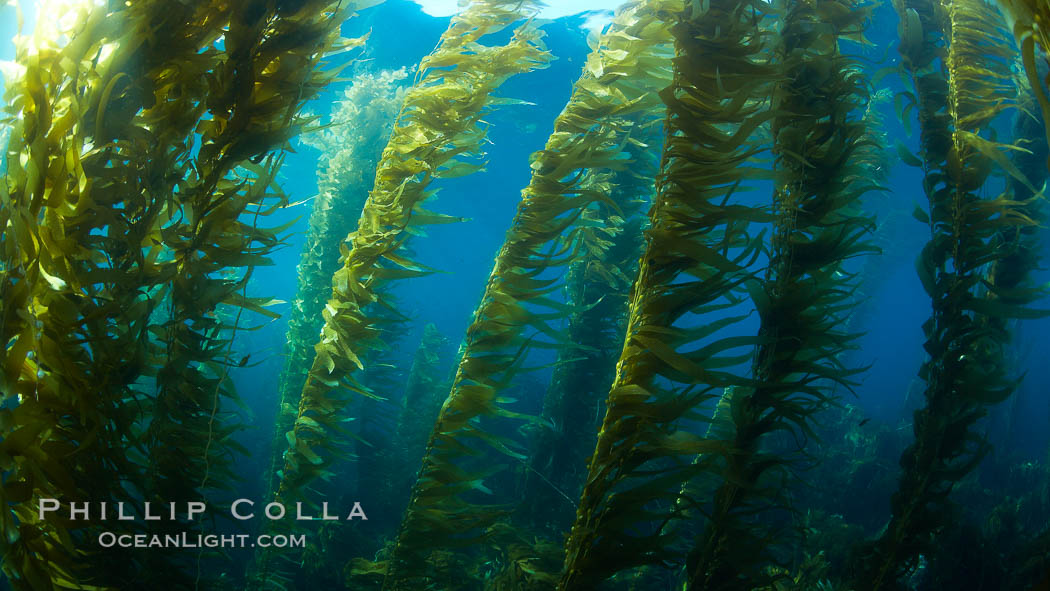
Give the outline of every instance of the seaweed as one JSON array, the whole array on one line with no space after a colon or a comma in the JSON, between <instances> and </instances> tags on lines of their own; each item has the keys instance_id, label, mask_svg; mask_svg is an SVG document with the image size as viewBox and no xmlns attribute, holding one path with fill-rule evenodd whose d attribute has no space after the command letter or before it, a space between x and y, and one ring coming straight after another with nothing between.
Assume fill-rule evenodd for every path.
<instances>
[{"instance_id":1,"label":"seaweed","mask_svg":"<svg viewBox=\"0 0 1050 591\"><path fill-rule=\"evenodd\" d=\"M657 152L651 149L660 138L659 125L634 123L636 128L652 130L635 139L645 142L627 146L633 166L612 175L610 184L617 189L611 193L619 211L613 211L607 204L585 211L581 239L588 242L579 258L569 265L565 281L566 302L570 309L565 329L568 340L579 347L561 347L544 400L541 418L533 427L534 442L529 445L529 460L519 512L538 527L553 532L561 532L570 525L575 508L574 496L582 489L586 465L601 419L603 398L599 393L607 390L613 378L618 353L612 345L625 328L628 290L639 258L644 215L639 215L643 206L652 200ZM651 113L658 114L662 109L652 108Z\"/></svg>"},{"instance_id":2,"label":"seaweed","mask_svg":"<svg viewBox=\"0 0 1050 591\"><path fill-rule=\"evenodd\" d=\"M279 404L275 426L270 470L267 476L267 489L271 497L277 486L277 475L286 445L283 435L291 429L298 412L298 399L314 356L316 337L323 324L322 312L331 290L331 278L340 266L342 241L354 229L374 178L372 174L391 133L394 121L403 101L405 90L399 83L408 73L402 69L377 74L361 73L355 76L335 108L326 127L304 134L301 143L321 149L318 166L318 193L313 202L305 241L297 268L298 280L296 293L288 320L286 359L278 388Z\"/></svg>"},{"instance_id":3,"label":"seaweed","mask_svg":"<svg viewBox=\"0 0 1050 591\"><path fill-rule=\"evenodd\" d=\"M854 337L837 328L853 304L844 260L870 251L863 238L872 225L859 211L857 200L874 186L864 181L854 157L865 131L858 115L867 97L861 72L837 50L839 37L860 39L869 11L830 3L789 4L777 55L772 54L773 33L759 24L769 6L747 2L707 2L675 12L675 84L662 94L668 106L667 143L642 266L632 291L630 324L576 521L567 543L567 559L559 589L589 589L619 570L646 565L671 565L683 559L676 543L682 522L703 513L707 522L687 560L687 589L751 589L770 582L768 548L778 537L757 519L784 505L769 479L793 460L762 449L761 441L781 429L811 435L810 417L830 402L834 384L847 386L857 370L843 367L839 359ZM759 159L764 144L760 126L772 120L775 200L773 211L733 198L743 180L769 178ZM732 430L709 429L707 438L692 433L692 424L706 420L699 411L719 393L732 390ZM722 312L743 307L750 296L762 322L758 336L734 336L730 330L748 316ZM762 234L752 234L748 226L771 221L775 230L764 280L753 267L763 250ZM718 483L710 496L694 484L700 477ZM739 369L753 357L750 376ZM763 98L772 91L773 105Z\"/></svg>"},{"instance_id":4,"label":"seaweed","mask_svg":"<svg viewBox=\"0 0 1050 591\"><path fill-rule=\"evenodd\" d=\"M363 368L362 356L368 351L382 348L385 316L374 312L387 306L383 288L392 280L423 275L430 271L401 255L410 225L456 221L450 217L428 212L420 205L430 193L427 188L433 179L461 175L478 169L468 158L479 152L485 133L479 119L494 100L490 95L509 77L542 65L547 56L539 45L539 34L531 27L519 28L507 45L487 47L478 42L483 36L501 30L522 16L531 5L493 0L476 2L454 19L435 50L420 66L421 74L407 96L377 170L375 185L365 204L357 229L347 239L341 268L334 274L332 295L323 312L325 321L312 366L303 388L293 429L286 434L288 443L276 498L297 494L312 478L326 473L328 461L322 456L330 438L337 434L342 409L348 400L340 390L381 399L352 376L355 371Z\"/></svg>"},{"instance_id":5,"label":"seaweed","mask_svg":"<svg viewBox=\"0 0 1050 591\"><path fill-rule=\"evenodd\" d=\"M1008 191L987 199L978 193L996 168L1034 190L1003 152L1022 148L989 140L992 120L1012 106L1010 65L1013 51L998 13L983 3L966 1L930 5L900 1L894 3L901 20L903 64L914 83L921 131L921 164L929 209L916 211L916 217L930 227L931 237L916 264L920 279L933 304L933 315L923 327L928 358L919 372L925 384L926 405L914 417L915 442L902 454L900 486L891 499L892 517L879 538L859 549L855 558L853 580L858 589L892 589L933 549L933 540L952 520L951 494L957 482L976 467L991 448L974 426L988 408L1010 397L1018 382L1007 375L1003 355L1011 337L1004 319L1038 317L1046 314L1027 307L1043 290L1026 284L1010 287L989 281L988 272L1013 251L1001 238L1036 224L1023 209L1029 200L1016 200Z\"/></svg>"},{"instance_id":6,"label":"seaweed","mask_svg":"<svg viewBox=\"0 0 1050 591\"><path fill-rule=\"evenodd\" d=\"M179 147L196 122L193 98L202 88L196 80L171 76L180 66L189 74L208 62L197 53L219 32L205 15L222 18L223 10L209 4L169 11L158 2L111 8L55 6L67 19L46 20L17 49L18 77L9 79L7 113L14 129L6 149L6 180L0 204L4 251L0 282L3 310L0 333L4 347L3 422L4 573L17 589L91 588L118 585L134 573L137 563L114 559L111 552L74 548L97 524L38 518L37 498L55 498L64 504L98 497L128 501L145 487L141 404L151 396L139 377L151 375L156 347L150 341L151 315L164 293L165 271L159 231L173 213L169 199L181 168ZM152 25L168 25L149 36Z\"/></svg>"},{"instance_id":7,"label":"seaweed","mask_svg":"<svg viewBox=\"0 0 1050 591\"><path fill-rule=\"evenodd\" d=\"M854 376L864 369L844 366L843 359L859 335L845 331L846 321L857 302L853 295L856 276L846 267L850 259L875 251L868 240L875 222L860 210L860 199L879 186L866 179L860 152L867 140L862 108L868 99L866 79L854 60L839 51L842 38L861 41L871 9L848 0L788 3L777 51L783 74L773 93L774 219L769 262L763 281L751 295L761 321L751 371L752 384L734 397L732 413L735 430L720 487L716 491L709 524L690 560L690 589L745 589L761 581L761 552L754 551L782 537L775 529L755 523L755 516L786 505L780 491L765 489L767 474L784 469L794 460L763 447L760 441L783 429L805 439L815 438L813 423L816 414L833 403L836 388L852 389Z\"/></svg>"},{"instance_id":8,"label":"seaweed","mask_svg":"<svg viewBox=\"0 0 1050 591\"><path fill-rule=\"evenodd\" d=\"M610 195L609 171L628 166L625 147L634 131L633 115L648 109L654 103L653 81L661 81L659 55L667 34L646 3L629 4L598 41L544 149L533 156L532 177L519 205L460 351L460 361L447 398L434 425L401 527L386 564L383 589L413 589L450 575L436 566L435 553L485 542L491 550L507 550L504 522L512 508L508 503L477 502L477 491L499 497L510 478L506 473L526 459L521 442L500 433L515 422L531 423L536 417L507 408L515 401L505 395L507 388L523 371L530 348L573 346L554 323L565 316L567 306L549 295L559 287L557 269L578 260L585 247L605 248L588 239L587 210L603 204L620 214ZM550 576L535 571L527 576L537 582Z\"/></svg>"},{"instance_id":9,"label":"seaweed","mask_svg":"<svg viewBox=\"0 0 1050 591\"><path fill-rule=\"evenodd\" d=\"M192 555L73 549L87 538L87 530L63 518L38 519L35 499L55 498L64 504L102 498L117 500L152 499L161 487L168 499L186 500L231 483L230 456L238 450L217 400L228 391L228 367L242 364L231 348L240 321L227 325L214 314L220 304L263 313L265 299L249 298L244 291L252 266L264 264L282 229L259 228L257 220L280 206L283 198L271 189L280 158L269 154L304 125L295 112L331 78L315 70L320 57L337 45L337 27L347 10L321 1L254 12L255 21L223 4L145 2L121 5L57 6L61 19L44 19L35 38L19 47L20 79L10 81L8 116L19 117L8 147L7 180L1 208L5 228L3 278L4 395L19 397L4 410L5 482L5 570L18 589L125 587L132 583L182 589L195 584ZM167 526L152 525L146 531L156 534Z\"/></svg>"},{"instance_id":10,"label":"seaweed","mask_svg":"<svg viewBox=\"0 0 1050 591\"><path fill-rule=\"evenodd\" d=\"M640 269L630 295L629 322L601 430L590 463L575 522L566 543L565 564L558 589L592 589L620 570L647 565L671 565L682 558L668 529L693 503L674 504L683 486L702 471L704 462L692 463L693 458L727 453L721 446L677 427L684 421L703 420L696 408L729 387L746 385L748 381L718 369L740 362L733 349L754 344L754 337L724 337L702 347L700 342L743 319L737 316L689 328L675 324L688 315L710 313L740 304L746 296L745 285L756 278L749 268L761 252L761 236L750 236L747 225L770 218L761 208L725 202L748 176L769 177L752 163L760 150L754 132L770 118L761 98L769 93L775 72L764 49L768 35L760 32L757 24L767 7L758 2L703 2L659 5L675 36L674 81L661 95L668 108L663 157Z\"/></svg>"}]
</instances>

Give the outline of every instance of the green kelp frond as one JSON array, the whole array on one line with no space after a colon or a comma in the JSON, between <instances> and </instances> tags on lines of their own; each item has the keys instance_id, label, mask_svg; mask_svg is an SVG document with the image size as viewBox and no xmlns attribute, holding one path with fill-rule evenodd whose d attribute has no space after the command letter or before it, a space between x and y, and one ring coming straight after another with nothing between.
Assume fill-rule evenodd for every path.
<instances>
[{"instance_id":1,"label":"green kelp frond","mask_svg":"<svg viewBox=\"0 0 1050 591\"><path fill-rule=\"evenodd\" d=\"M625 148L637 131L634 117L658 105L657 90L666 84L668 34L651 3L630 3L615 19L610 31L599 40L568 103L557 119L545 148L533 156L531 179L495 264L461 350L461 358L450 393L431 432L425 456L388 563L383 589L418 589L443 575L433 553L486 542L490 549L497 548L495 521L507 511L513 495L499 484L508 483L507 471L525 459L520 441L502 434L514 430L507 422L529 422L535 418L513 411L503 393L523 369L529 347L572 347L554 322L565 317L565 306L549 295L561 286L557 271L577 258L590 242L581 239L583 212L600 207L606 217L617 213L608 172L631 164ZM493 496L487 500L478 497L479 491Z\"/></svg>"},{"instance_id":2,"label":"green kelp frond","mask_svg":"<svg viewBox=\"0 0 1050 591\"><path fill-rule=\"evenodd\" d=\"M377 169L374 188L365 204L357 229L345 240L342 266L333 276L332 295L323 312L325 321L316 354L301 396L294 428L286 434L288 444L277 497L284 499L298 495L310 480L326 474L349 392L379 398L353 375L367 363L369 353L383 347L385 329L391 318L390 305L385 294L391 280L425 275L429 270L406 258L404 246L413 226L455 220L423 210L422 203L431 193L427 188L434 179L461 176L480 169L477 160L487 132L481 118L498 100L491 95L509 77L544 66L550 58L541 43L541 33L530 22L519 27L505 45L485 46L480 40L535 12L538 6L530 1L478 0L453 19L434 52L423 60L416 85L407 92L401 113Z\"/></svg>"},{"instance_id":3,"label":"green kelp frond","mask_svg":"<svg viewBox=\"0 0 1050 591\"><path fill-rule=\"evenodd\" d=\"M3 237L0 337L4 343L2 433L4 570L17 589L191 586L193 554L94 549L92 524L37 518L37 498L57 498L61 503L150 498L162 489L168 501L191 499L230 483L231 427L217 401L227 382L227 367L241 362L229 348L238 323L226 324L215 316L219 304L265 313L266 300L247 297L243 290L251 266L264 264L281 231L259 228L256 221L284 200L271 188L279 159L267 155L303 126L295 111L331 77L315 71L319 57L336 46L338 25L348 9L324 2L305 2L269 11L259 2L235 11L224 3L155 2L53 4L54 18L41 19L36 36L21 38L17 55L21 76L9 82L7 114L14 122L0 212ZM164 526L150 523L128 526L158 533Z\"/></svg>"},{"instance_id":4,"label":"green kelp frond","mask_svg":"<svg viewBox=\"0 0 1050 591\"><path fill-rule=\"evenodd\" d=\"M769 63L768 34L759 30L759 21L770 7L757 1L716 0L709 2L667 2L660 5L675 37L674 83L660 95L668 106L667 138L640 269L631 292L627 333L575 521L568 538L560 590L592 590L619 570L682 559L663 529L683 514L671 508L684 485L703 468L692 461L698 454L727 454L725 447L678 428L683 420L699 419L697 405L717 398L726 387L748 385L747 381L723 370L748 357L757 337L715 337L742 317L732 317L696 327L681 327L682 318L728 309L746 300L745 286L756 279L751 267L761 252L761 238L750 234L749 224L769 219L762 209L728 201L747 178L769 178L757 165L759 127L769 119L767 100L776 72Z\"/></svg>"},{"instance_id":5,"label":"green kelp frond","mask_svg":"<svg viewBox=\"0 0 1050 591\"><path fill-rule=\"evenodd\" d=\"M233 333L240 328L241 311L236 311L232 327L214 313L222 304L276 318L266 307L275 302L245 295L253 266L271 264L266 255L279 244L282 228L261 228L258 221L286 204L286 199L273 182L284 158L271 152L281 149L310 122L297 111L335 76L318 70L318 63L327 53L364 42L339 39L339 26L355 10L377 2L348 3L313 0L289 8L264 4L234 14L222 39L228 56L209 77L210 93L207 104L211 117L198 124L201 149L191 173L180 182L177 199L182 217L164 230L164 242L174 253L167 316L158 336L166 343L165 362L156 375L158 394L149 439L153 491L164 491L166 501L197 498L212 476L223 478L231 458L211 448L212 442L226 439L236 427L225 425L219 399L234 396L229 379L229 367L239 363L232 350ZM186 452L197 444L205 446L200 455Z\"/></svg>"},{"instance_id":6,"label":"green kelp frond","mask_svg":"<svg viewBox=\"0 0 1050 591\"><path fill-rule=\"evenodd\" d=\"M733 437L713 440L731 451L716 462L725 462L718 487L706 513L709 521L688 561L688 590L748 590L777 575L768 568L770 547L784 541L785 533L769 509L790 508L770 477L790 477L785 468L794 460L789 454L769 451L768 438L785 429L812 441L814 416L833 402L837 388L848 392L859 370L843 364L858 335L847 331L848 319L855 305L856 276L847 264L850 259L874 251L869 239L875 221L861 213L860 202L867 192L881 188L869 179L864 111L868 98L867 81L856 61L840 51L841 39L862 39L872 9L853 0L792 1L786 4L776 56L783 76L773 91L774 223L765 277L751 295L761 323L750 373L753 383L735 394L732 401Z\"/></svg>"},{"instance_id":7,"label":"green kelp frond","mask_svg":"<svg viewBox=\"0 0 1050 591\"><path fill-rule=\"evenodd\" d=\"M406 90L402 82L408 75L404 68L399 70L357 74L336 103L326 127L302 136L300 142L321 150L318 165L318 193L312 203L308 228L298 266L298 286L290 313L285 364L278 387L279 399L271 466L266 488L271 494L277 487L276 473L283 465L282 455L287 446L283 435L291 429L298 412L298 400L314 357L314 345L324 321L322 312L331 292L331 278L341 264L341 247L346 236L355 229L362 208L374 181L374 172L400 110Z\"/></svg>"},{"instance_id":8,"label":"green kelp frond","mask_svg":"<svg viewBox=\"0 0 1050 591\"><path fill-rule=\"evenodd\" d=\"M982 196L994 171L1016 178L1020 174L1005 152L1024 148L994 141L992 122L1009 107L1015 94L1011 82L1012 49L1006 40L1007 30L995 11L978 0L962 0L938 5L900 0L894 3L902 23L904 63L913 82L921 127L921 163L929 210L917 210L915 216L930 227L931 239L915 263L922 283L933 304L933 315L923 326L927 359L919 373L925 384L926 406L914 415L915 442L902 453L900 486L891 501L892 518L879 538L856 553L852 583L858 589L879 591L897 588L899 579L914 568L922 555L929 555L935 534L951 522L950 494L958 481L976 467L991 446L974 428L988 407L1009 398L1018 381L1007 375L1004 354L1011 338L1004 319L1037 317L1046 313L1024 307L1044 292L1026 285L1009 288L989 282L987 272L1014 251L1001 237L1036 224L1024 211L1029 200L1019 201L1006 191L992 198ZM1017 181L1031 185L1023 175Z\"/></svg>"},{"instance_id":9,"label":"green kelp frond","mask_svg":"<svg viewBox=\"0 0 1050 591\"><path fill-rule=\"evenodd\" d=\"M124 586L140 566L126 552L100 549L93 542L99 524L38 517L38 499L55 498L67 507L69 502L130 500L145 490L145 444L140 424L148 420L143 402L153 395L139 379L150 374L158 351L149 333L151 315L166 292L161 229L174 215L170 195L185 170L186 143L201 112L196 103L208 91L203 77L215 55L200 51L220 35L225 9L207 2L173 8L160 1L110 6L54 2L33 35L18 38L16 76L7 76L7 116L12 124L0 211L2 262L0 266L0 342L4 342L1 388L6 405L0 413L0 466L6 472L1 494L3 572L14 589L38 590ZM172 567L168 581L183 576Z\"/></svg>"}]
</instances>

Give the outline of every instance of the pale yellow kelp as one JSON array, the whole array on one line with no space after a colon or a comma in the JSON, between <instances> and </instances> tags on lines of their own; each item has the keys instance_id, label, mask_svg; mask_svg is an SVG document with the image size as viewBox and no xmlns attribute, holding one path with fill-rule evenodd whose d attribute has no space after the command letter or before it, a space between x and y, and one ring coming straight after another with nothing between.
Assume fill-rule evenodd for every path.
<instances>
[{"instance_id":1,"label":"pale yellow kelp","mask_svg":"<svg viewBox=\"0 0 1050 591\"><path fill-rule=\"evenodd\" d=\"M423 210L421 203L432 193L427 189L434 179L460 176L480 169L478 159L487 130L480 118L501 101L491 95L509 77L544 66L550 58L541 43L542 34L530 23L523 24L504 45L488 46L483 39L536 12L537 3L502 0L477 0L453 20L434 52L422 61L418 81L406 95L402 111L378 167L373 187L355 231L346 239L343 265L333 276L332 295L323 313L325 322L310 373L304 386L293 430L287 433L288 446L277 496L283 499L300 494L304 486L317 476L326 476L331 450L341 430L339 424L346 418L341 411L354 393L379 398L355 377L370 354L384 347L384 326L391 321L392 307L384 295L391 280L424 275L428 270L406 258L404 245L415 226L456 220Z\"/></svg>"},{"instance_id":2,"label":"pale yellow kelp","mask_svg":"<svg viewBox=\"0 0 1050 591\"><path fill-rule=\"evenodd\" d=\"M1011 29L1020 47L1021 58L1032 90L1042 110L1044 122L1050 122L1050 99L1047 95L1047 87L1050 83L1050 76L1040 79L1037 61L1036 43L1040 46L1042 59L1050 66L1050 4L1045 0L998 0L1005 17L1007 27ZM1046 126L1046 137L1050 143L1050 126Z\"/></svg>"},{"instance_id":3,"label":"pale yellow kelp","mask_svg":"<svg viewBox=\"0 0 1050 591\"><path fill-rule=\"evenodd\" d=\"M331 278L341 264L343 239L354 230L374 180L374 172L401 108L406 90L402 82L407 76L407 70L403 69L376 73L362 72L352 77L351 84L336 103L330 118L321 129L302 135L301 143L321 150L318 163L318 193L312 204L307 232L298 267L298 287L290 312L285 364L278 388L280 404L276 422L272 463L267 484L270 495L277 488L276 473L281 467L283 451L287 448L284 438L298 414L298 400L314 357L314 345L324 321L322 312L331 292Z\"/></svg>"},{"instance_id":4,"label":"pale yellow kelp","mask_svg":"<svg viewBox=\"0 0 1050 591\"><path fill-rule=\"evenodd\" d=\"M462 549L482 544L491 551L507 550L496 532L508 532L506 528L489 529L506 513L513 494L506 490L490 490L489 482L510 482L507 472L525 459L522 443L504 435L534 418L509 409L511 402L503 393L523 369L529 347L572 347L557 325L570 309L550 294L563 286L563 267L591 248L596 256L611 243L600 238L619 231L620 213L612 197L611 172L632 165L627 148L650 132L637 127L654 123L645 113L661 112L658 93L669 81L670 36L653 3L631 2L619 13L609 32L600 38L568 103L554 123L554 131L543 150L532 157L533 172L461 349L461 358L451 389L430 435L426 451L398 536L385 565L384 590L418 589L456 576L470 559ZM521 571L533 583L554 579L528 568ZM479 502L478 492L492 494L499 504ZM438 561L437 556L457 552L455 561ZM602 215L583 215L594 208Z\"/></svg>"}]
</instances>

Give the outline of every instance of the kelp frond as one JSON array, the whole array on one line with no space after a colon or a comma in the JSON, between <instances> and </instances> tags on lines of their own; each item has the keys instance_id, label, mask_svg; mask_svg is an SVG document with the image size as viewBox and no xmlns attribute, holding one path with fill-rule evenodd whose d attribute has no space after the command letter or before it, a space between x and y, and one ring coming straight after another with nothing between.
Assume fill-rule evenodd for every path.
<instances>
[{"instance_id":1,"label":"kelp frond","mask_svg":"<svg viewBox=\"0 0 1050 591\"><path fill-rule=\"evenodd\" d=\"M697 406L718 397L725 388L747 385L747 381L717 368L730 366L758 340L753 337L716 337L742 317L730 318L699 327L681 326L683 318L730 308L746 299L745 285L756 280L751 268L762 248L760 237L749 234L750 223L768 219L762 209L726 202L746 178L767 176L753 163L761 148L756 130L770 118L766 98L776 75L768 54L768 34L760 31L758 22L770 7L760 2L714 1L707 3L661 3L662 14L670 21L676 44L673 85L661 94L668 108L662 169L646 235L647 245L631 294L628 329L575 521L566 544L566 560L558 590L591 590L619 570L681 559L665 532L669 522L682 517L684 509L672 512L672 505L685 484L703 468L692 461L697 455L729 452L681 428L683 422L697 418Z\"/></svg>"},{"instance_id":2,"label":"kelp frond","mask_svg":"<svg viewBox=\"0 0 1050 591\"><path fill-rule=\"evenodd\" d=\"M69 502L153 498L161 490L170 501L193 499L231 482L230 459L237 448L219 398L229 393L228 368L241 363L230 347L241 317L227 325L221 306L267 314L266 299L248 297L244 289L253 266L265 263L282 230L261 228L257 220L283 203L273 179L282 158L271 155L304 125L296 111L331 78L315 69L324 54L339 45L338 26L350 9L337 3L310 1L287 6L235 11L228 4L150 2L86 4L40 21L40 33L19 47L20 79L9 81L9 116L20 120L13 128L1 210L4 248L0 284L3 304L4 396L16 399L3 409L4 482L4 568L14 587L28 589L193 585L193 554L77 549L98 525L37 518L36 499L43 497ZM148 523L154 533L166 526Z\"/></svg>"},{"instance_id":3,"label":"kelp frond","mask_svg":"<svg viewBox=\"0 0 1050 591\"><path fill-rule=\"evenodd\" d=\"M572 347L554 322L565 317L566 306L549 295L560 286L558 270L576 259L584 249L602 247L583 237L595 228L585 225L585 212L599 207L607 217L619 212L612 199L609 172L629 165L625 147L636 132L636 117L658 105L656 91L665 84L667 32L652 3L638 2L624 8L594 49L566 107L555 121L554 130L544 149L533 156L531 178L495 264L461 350L461 358L451 389L430 435L425 456L387 568L383 589L419 589L436 576L433 553L483 542L498 546L496 520L508 512L509 504L481 503L469 496L481 490L507 499L506 491L490 490L486 484L525 459L521 444L505 434L508 421L533 421L534 417L514 412L503 393L522 370L531 347Z\"/></svg>"},{"instance_id":4,"label":"kelp frond","mask_svg":"<svg viewBox=\"0 0 1050 591\"><path fill-rule=\"evenodd\" d=\"M673 525L701 514L708 518L685 570L688 589L753 589L768 581L769 546L775 538L754 520L783 504L765 483L770 474L792 460L763 451L763 439L782 429L811 433L810 417L828 403L835 384L849 385L850 371L838 360L854 337L839 329L852 301L844 261L869 250L862 238L872 224L859 213L858 199L874 186L863 180L858 154L865 135L862 117L866 91L858 68L838 51L839 38L861 39L868 10L838 3L801 3L788 5L779 53L773 54L773 34L759 23L771 7L759 2L707 2L674 12L676 44L675 83L663 96L669 110L663 169L642 266L632 291L630 324L576 521L568 541L566 563L559 589L590 589L620 569L682 560L674 542L683 529ZM773 216L734 197L742 181L767 177L759 159L764 142L760 127L773 118L775 201ZM731 397L732 428L724 428L725 413L717 414L704 438L694 433L701 407ZM753 267L762 251L761 234L752 235L749 225L772 220L775 232L764 281ZM758 336L734 336L731 329L745 318L735 312L749 297L762 319ZM710 497L691 482L702 475L718 483ZM750 377L739 367L752 358Z\"/></svg>"},{"instance_id":5,"label":"kelp frond","mask_svg":"<svg viewBox=\"0 0 1050 591\"><path fill-rule=\"evenodd\" d=\"M766 276L751 297L761 320L751 372L752 384L734 395L732 402L733 436L725 441L730 451L708 517L709 523L689 561L689 589L753 589L770 577L761 550L783 535L770 525L753 522L755 514L771 520L768 508L787 508L779 490L767 490L766 477L791 462L790 456L764 450L763 440L784 429L812 439L814 415L831 405L837 389L849 390L859 370L842 364L858 335L847 332L847 320L854 305L854 276L847 266L850 259L874 250L867 239L875 223L860 211L861 197L879 186L866 179L864 148L868 140L863 117L868 84L856 62L839 51L841 38L861 39L871 10L851 0L819 0L815 2L788 2L776 54L783 74L773 93L774 118L772 122L775 180L773 233Z\"/></svg>"},{"instance_id":6,"label":"kelp frond","mask_svg":"<svg viewBox=\"0 0 1050 591\"><path fill-rule=\"evenodd\" d=\"M403 69L377 73L361 73L353 77L351 84L333 110L329 127L304 134L301 142L321 150L318 166L318 193L313 201L305 241L297 268L298 276L297 291L289 312L286 356L278 387L279 403L267 489L271 496L277 485L277 472L283 467L283 453L287 446L284 436L291 428L298 414L298 400L314 357L314 344L324 321L322 312L331 292L331 278L341 264L343 239L355 229L360 213L374 180L374 171L400 111L406 89L401 82L409 74Z\"/></svg>"},{"instance_id":7,"label":"kelp frond","mask_svg":"<svg viewBox=\"0 0 1050 591\"><path fill-rule=\"evenodd\" d=\"M1050 73L1040 78L1040 69L1037 60L1040 56L1036 51L1036 44L1040 47L1044 66L1050 65L1050 6L1047 2L1040 0L999 0L998 4L1002 10L1006 27L1012 31L1020 48L1020 54L1024 70L1028 78L1031 89L1042 112L1047 142L1050 143L1050 126L1045 125L1050 119L1050 99L1047 95L1047 88L1050 83ZM994 22L1003 22L990 14ZM1050 159L1046 164L1050 168Z\"/></svg>"},{"instance_id":8,"label":"kelp frond","mask_svg":"<svg viewBox=\"0 0 1050 591\"><path fill-rule=\"evenodd\" d=\"M1001 238L1036 223L1023 211L1026 203L1005 192L991 199L979 195L996 169L1034 190L1004 153L1021 147L991 140L993 119L1011 106L1011 52L1000 16L982 1L968 0L930 4L900 0L894 3L909 38L902 40L901 50L916 90L921 132L921 163L929 208L915 215L931 229L931 241L925 246L916 264L922 284L933 303L933 315L923 327L928 358L919 372L925 383L926 406L914 415L915 442L901 456L901 482L891 501L892 517L879 539L856 553L854 583L857 589L895 589L899 578L914 568L922 554L928 554L934 536L950 523L950 495L957 482L977 466L990 446L973 427L988 407L1009 398L1017 383L1007 375L1003 356L1010 339L1005 319L1044 315L1025 307L1043 292L1028 286L1009 289L987 281L987 272L1012 252Z\"/></svg>"},{"instance_id":9,"label":"kelp frond","mask_svg":"<svg viewBox=\"0 0 1050 591\"><path fill-rule=\"evenodd\" d=\"M546 65L549 56L541 45L541 33L530 23L520 26L504 45L486 46L480 40L535 12L535 3L504 0L478 0L453 19L435 51L423 60L417 82L406 94L402 110L377 169L374 187L364 207L357 229L347 238L341 267L333 276L332 295L323 312L325 322L310 371L302 392L294 428L286 434L288 445L277 496L284 499L298 494L311 479L325 473L331 446L348 399L345 392L380 398L354 376L365 365L370 352L383 347L383 332L391 317L379 310L392 308L385 294L391 280L425 275L429 270L407 258L404 247L412 226L454 220L422 210L422 203L429 195L428 187L435 178L459 176L481 168L473 159L479 157L486 130L480 119L496 101L491 94L509 77Z\"/></svg>"}]
</instances>

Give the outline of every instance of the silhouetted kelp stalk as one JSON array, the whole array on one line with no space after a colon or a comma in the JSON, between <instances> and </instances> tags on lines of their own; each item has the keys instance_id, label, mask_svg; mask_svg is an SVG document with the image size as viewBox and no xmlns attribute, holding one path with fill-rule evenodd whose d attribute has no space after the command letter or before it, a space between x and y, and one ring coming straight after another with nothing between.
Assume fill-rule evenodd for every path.
<instances>
[{"instance_id":1,"label":"silhouetted kelp stalk","mask_svg":"<svg viewBox=\"0 0 1050 591\"><path fill-rule=\"evenodd\" d=\"M413 459L421 459L430 430L444 400L449 385L443 378L443 372L447 370L447 356L443 351L447 345L447 340L432 323L424 326L424 332L409 373L400 406L393 446L399 453ZM411 487L412 482L407 482L406 489ZM405 490L399 487L392 487L396 490Z\"/></svg>"},{"instance_id":2,"label":"silhouetted kelp stalk","mask_svg":"<svg viewBox=\"0 0 1050 591\"><path fill-rule=\"evenodd\" d=\"M566 562L559 589L590 589L619 570L681 559L671 542L680 530L670 524L702 512L709 520L688 561L686 586L691 589L751 589L767 582L768 547L774 538L752 519L782 505L764 480L792 460L761 451L762 437L779 429L810 433L809 418L827 404L833 383L847 384L852 372L837 360L853 339L836 328L851 303L850 275L842 272L843 260L869 250L862 239L871 222L858 214L858 200L869 188L853 158L865 130L859 119L866 95L858 68L838 53L838 37L859 38L869 11L833 2L788 6L777 64L772 53L773 33L759 26L770 7L760 2L708 2L672 12L677 49L674 85L663 94L669 110L664 161L642 266L632 292L630 325L575 524L568 540ZM744 180L769 178L758 157L763 150L760 126L774 118L776 215L730 199ZM733 429L710 430L711 439L692 434L683 424L701 419L697 407L731 388ZM762 320L759 336L718 336L747 316L725 316L746 301L749 292ZM773 220L775 232L765 281L752 268L763 248L760 236L749 233L749 224ZM711 500L691 496L690 481L705 473L719 482ZM731 370L753 357L751 377ZM681 326L688 313L700 317L700 326ZM804 326L782 324L797 317Z\"/></svg>"},{"instance_id":3,"label":"silhouetted kelp stalk","mask_svg":"<svg viewBox=\"0 0 1050 591\"><path fill-rule=\"evenodd\" d=\"M1017 201L1006 191L994 198L983 198L978 194L996 167L1036 192L1003 151L1022 147L987 140L993 119L1013 106L1014 91L1010 69L1014 50L1006 40L1006 30L994 8L975 0L936 4L898 0L894 5L901 20L901 51L904 69L913 82L921 130L921 162L929 211L916 210L916 218L929 225L932 236L916 263L922 283L933 304L933 316L923 326L928 357L920 371L925 387L926 405L914 417L915 442L901 456L901 483L891 502L892 518L878 539L859 550L853 564L853 585L859 590L897 589L899 578L914 568L922 555L930 552L935 536L950 521L950 494L958 481L976 467L991 446L973 427L988 407L1009 398L1017 383L1005 373L1003 354L1011 340L1005 319L1045 315L1025 307L1044 292L1028 285L1010 287L988 280L988 272L1014 251L1001 237L1037 223L1024 212L1029 200Z\"/></svg>"}]
</instances>

